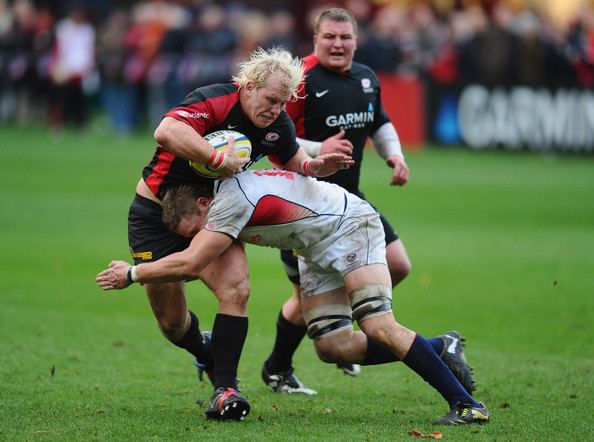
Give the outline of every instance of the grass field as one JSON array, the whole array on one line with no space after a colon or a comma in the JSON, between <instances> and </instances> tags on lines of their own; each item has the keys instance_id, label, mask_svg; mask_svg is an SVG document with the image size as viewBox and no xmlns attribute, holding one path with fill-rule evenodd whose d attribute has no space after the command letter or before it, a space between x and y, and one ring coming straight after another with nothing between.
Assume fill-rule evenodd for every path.
<instances>
[{"instance_id":1,"label":"grass field","mask_svg":"<svg viewBox=\"0 0 594 442\"><path fill-rule=\"evenodd\" d=\"M211 387L196 382L190 355L166 343L158 331L140 286L120 292L102 293L94 283L95 274L112 259L127 259L126 215L135 184L154 147L150 134L124 139L95 133L52 135L36 130L0 128L1 175L0 269L0 440L260 440L287 441L414 440L407 432L414 427L425 433L441 430L445 440L594 440L594 158L588 157L430 149L407 154L412 179L402 190L387 186L388 171L371 151L364 163L364 191L398 228L413 262L413 273L394 293L394 313L401 322L429 337L454 328L467 336L467 356L474 367L479 387L476 396L489 406L493 419L489 425L463 428L432 428L430 421L448 411L440 396L401 364L364 368L360 378L349 378L317 360L310 342L303 343L294 362L300 378L320 393L314 397L277 396L268 391L259 378L260 367L271 348L277 312L290 291L275 250L249 247L252 294L250 305L250 330L240 367L241 388L252 404L252 413L242 424L205 421L202 403L210 397ZM214 299L199 282L188 287L189 306L200 315L204 328L209 328L216 309Z\"/></svg>"}]
</instances>

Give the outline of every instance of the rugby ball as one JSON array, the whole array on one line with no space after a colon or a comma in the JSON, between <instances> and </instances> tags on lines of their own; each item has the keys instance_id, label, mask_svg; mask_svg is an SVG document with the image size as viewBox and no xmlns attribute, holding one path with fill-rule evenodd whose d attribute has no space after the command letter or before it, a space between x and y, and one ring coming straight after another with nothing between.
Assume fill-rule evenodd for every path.
<instances>
[{"instance_id":1,"label":"rugby ball","mask_svg":"<svg viewBox=\"0 0 594 442\"><path fill-rule=\"evenodd\" d=\"M233 137L235 141L235 152L238 157L243 158L249 158L251 154L252 148L250 140L243 134L237 131L231 130L220 130L208 134L204 136L205 140L216 150L221 150L227 147L229 138ZM217 178L221 175L219 171L208 164L198 163L190 161L190 166L201 176L209 178Z\"/></svg>"}]
</instances>

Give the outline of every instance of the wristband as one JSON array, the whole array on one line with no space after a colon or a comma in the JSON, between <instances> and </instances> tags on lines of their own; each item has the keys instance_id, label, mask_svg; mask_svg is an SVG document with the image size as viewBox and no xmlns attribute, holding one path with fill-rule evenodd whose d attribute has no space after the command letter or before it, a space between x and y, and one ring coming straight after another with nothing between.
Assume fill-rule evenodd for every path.
<instances>
[{"instance_id":1,"label":"wristband","mask_svg":"<svg viewBox=\"0 0 594 442\"><path fill-rule=\"evenodd\" d=\"M219 150L213 149L213 150L207 163L209 165L216 170L222 168L225 163L226 157L225 153Z\"/></svg>"},{"instance_id":2,"label":"wristband","mask_svg":"<svg viewBox=\"0 0 594 442\"><path fill-rule=\"evenodd\" d=\"M310 160L306 160L303 164L302 166L304 175L309 176L313 176L309 168L309 166Z\"/></svg>"},{"instance_id":3,"label":"wristband","mask_svg":"<svg viewBox=\"0 0 594 442\"><path fill-rule=\"evenodd\" d=\"M130 266L128 269L127 274L127 278L130 283L133 283L137 281L136 272L136 266Z\"/></svg>"}]
</instances>

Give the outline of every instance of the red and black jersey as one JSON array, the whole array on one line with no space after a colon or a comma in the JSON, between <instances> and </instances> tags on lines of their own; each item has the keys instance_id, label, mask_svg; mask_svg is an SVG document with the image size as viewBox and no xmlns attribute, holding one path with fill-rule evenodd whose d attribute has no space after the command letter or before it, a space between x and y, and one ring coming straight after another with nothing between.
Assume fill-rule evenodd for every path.
<instances>
[{"instance_id":1,"label":"red and black jersey","mask_svg":"<svg viewBox=\"0 0 594 442\"><path fill-rule=\"evenodd\" d=\"M373 71L365 65L354 62L350 70L343 73L337 73L324 68L313 54L312 54L304 58L306 79L298 89L299 96L306 98L287 104L286 110L295 124L298 137L314 141L322 141L344 129L346 138L354 145L353 158L356 163L351 168L339 171L323 180L335 183L355 194L358 190L361 162L366 141L377 129L390 120L383 108L380 97L380 83Z\"/></svg>"},{"instance_id":2,"label":"red and black jersey","mask_svg":"<svg viewBox=\"0 0 594 442\"><path fill-rule=\"evenodd\" d=\"M285 164L294 156L299 147L296 141L295 128L285 111L267 128L257 128L243 112L240 105L238 84L228 83L200 87L191 92L182 103L168 112L165 116L174 118L191 126L198 134L203 135L219 130L229 129L239 131L248 137L252 145L251 161L244 167L246 168L263 157L268 155L271 161L278 164ZM197 174L187 161L166 150L162 146L158 146L151 161L143 170L143 177L147 185L156 196L161 199L166 189L171 185L191 182L204 178Z\"/></svg>"}]
</instances>

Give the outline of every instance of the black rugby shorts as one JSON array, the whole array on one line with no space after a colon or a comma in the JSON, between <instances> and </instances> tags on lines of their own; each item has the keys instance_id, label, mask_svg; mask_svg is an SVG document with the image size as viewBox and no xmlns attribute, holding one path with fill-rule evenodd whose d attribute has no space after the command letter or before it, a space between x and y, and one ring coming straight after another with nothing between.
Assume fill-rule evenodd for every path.
<instances>
[{"instance_id":1,"label":"black rugby shorts","mask_svg":"<svg viewBox=\"0 0 594 442\"><path fill-rule=\"evenodd\" d=\"M128 236L130 252L136 264L153 261L174 253L186 249L189 245L192 239L181 236L169 231L162 221L162 210L160 205L155 202L141 196L137 194L131 204L128 217Z\"/></svg>"}]
</instances>

